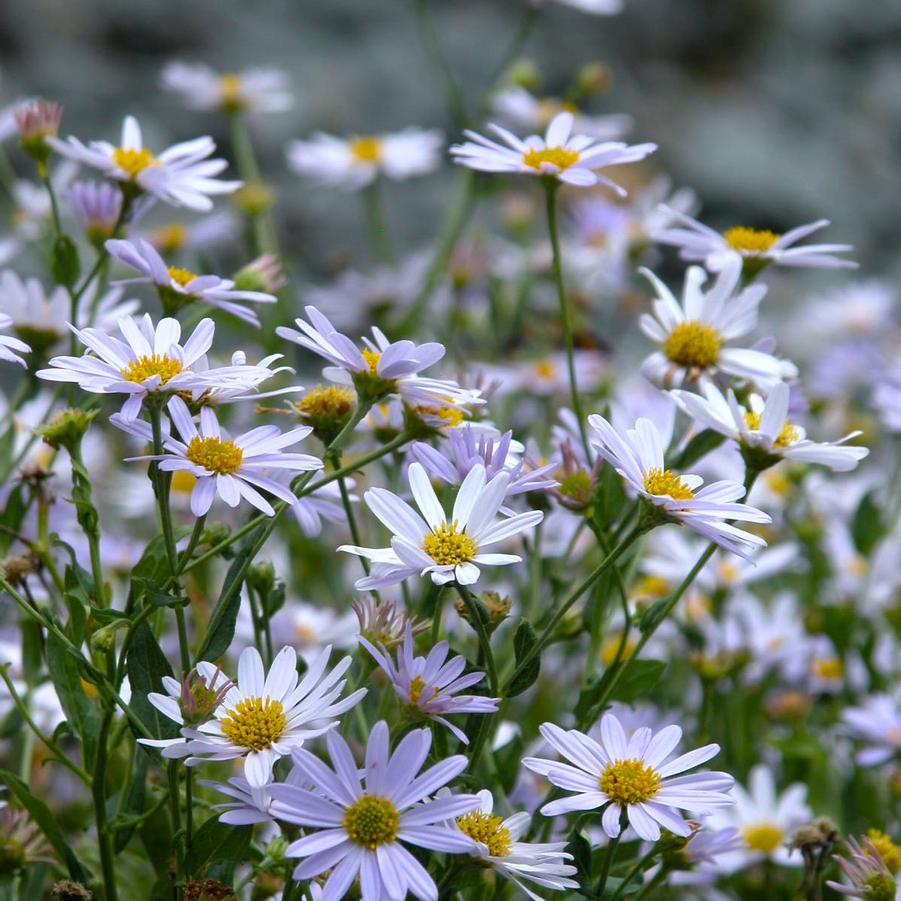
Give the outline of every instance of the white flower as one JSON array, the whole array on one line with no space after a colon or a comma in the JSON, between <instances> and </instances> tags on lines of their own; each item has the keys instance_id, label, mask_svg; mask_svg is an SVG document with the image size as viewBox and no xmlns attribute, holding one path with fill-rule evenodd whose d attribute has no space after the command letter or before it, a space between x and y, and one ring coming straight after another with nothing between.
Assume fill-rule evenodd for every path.
<instances>
[{"instance_id":1,"label":"white flower","mask_svg":"<svg viewBox=\"0 0 901 901\"><path fill-rule=\"evenodd\" d=\"M63 286L57 286L48 295L37 278L22 279L19 275L11 270L5 270L0 276L0 305L11 318L17 332L30 338L37 345L46 346L60 341L69 334L67 322L71 313L71 302L69 294ZM114 288L104 293L95 303L81 302L78 311L78 327L93 325L100 330L107 331L114 327L120 318L132 314L140 306L137 300L122 301L123 289ZM90 288L86 294L91 297Z\"/></svg>"},{"instance_id":2,"label":"white flower","mask_svg":"<svg viewBox=\"0 0 901 901\"><path fill-rule=\"evenodd\" d=\"M218 370L207 370L205 356L212 343L215 327L211 319L202 319L184 345L179 344L182 328L176 319L163 317L155 327L148 313L141 318L123 317L118 324L123 341L94 328L74 329L76 336L90 351L81 357L57 356L49 360L50 369L39 370L38 376L49 381L73 382L86 391L97 393L122 393L130 395L119 413L125 422L137 417L148 394L201 390L214 383Z\"/></svg>"},{"instance_id":3,"label":"white flower","mask_svg":"<svg viewBox=\"0 0 901 901\"><path fill-rule=\"evenodd\" d=\"M733 777L721 772L704 772L692 775L678 775L703 763L719 753L719 745L711 744L687 753L665 763L682 738L682 729L675 725L667 726L654 735L649 728L640 727L628 740L617 718L608 712L601 720L599 742L576 730L566 731L551 723L542 724L540 732L549 745L572 764L528 756L522 762L527 768L546 777L553 785L576 794L543 805L541 812L547 816L604 808L601 826L611 839L620 835L624 820L646 841L658 841L661 827L685 838L691 834L691 827L676 810L704 811L734 803L727 793L734 784Z\"/></svg>"},{"instance_id":4,"label":"white flower","mask_svg":"<svg viewBox=\"0 0 901 901\"><path fill-rule=\"evenodd\" d=\"M160 83L163 89L177 95L188 109L201 111L222 110L228 112L248 111L253 112L281 112L291 108L293 101L289 88L287 75L280 70L269 68L253 68L237 73L218 74L211 67L201 64L191 64L175 61L166 64L161 74Z\"/></svg>"},{"instance_id":5,"label":"white flower","mask_svg":"<svg viewBox=\"0 0 901 901\"><path fill-rule=\"evenodd\" d=\"M532 819L528 812L518 812L504 819L494 813L494 800L490 791L483 790L478 793L480 804L476 810L457 817L455 823L459 830L477 843L479 857L492 868L516 885L533 901L544 901L525 882L557 891L578 887L578 882L570 878L577 873L576 867L566 862L574 859L565 850L567 843L563 841L550 843L524 842L519 839L529 831Z\"/></svg>"},{"instance_id":6,"label":"white flower","mask_svg":"<svg viewBox=\"0 0 901 901\"><path fill-rule=\"evenodd\" d=\"M239 657L237 678L211 719L196 728L184 727L181 734L188 739L186 765L191 766L205 762L244 758L244 776L251 787L260 787L270 781L274 763L302 745L305 741L328 732L337 725L336 717L353 707L367 692L361 688L339 701L345 682L341 678L351 664L351 657L345 657L330 671L326 671L331 649L327 647L311 662L302 679L298 676L295 650L290 647L282 648L274 659L267 675L258 651L250 646Z\"/></svg>"},{"instance_id":7,"label":"white flower","mask_svg":"<svg viewBox=\"0 0 901 901\"><path fill-rule=\"evenodd\" d=\"M304 308L310 323L298 318L295 322L300 331L280 326L275 330L279 336L314 352L334 365L323 370L324 375L335 383L354 384L359 394L372 393L382 395L395 392L412 406L440 403L450 405L479 402L478 392L466 390L452 381L421 377L418 373L438 362L445 354L444 346L434 341L418 345L408 340L391 342L377 326L372 328L373 339L363 338L364 345L361 349L345 335L335 330L331 322L314 307L308 306Z\"/></svg>"},{"instance_id":8,"label":"white flower","mask_svg":"<svg viewBox=\"0 0 901 901\"><path fill-rule=\"evenodd\" d=\"M562 112L555 116L548 126L544 136L532 135L523 140L497 125L493 124L488 127L506 143L500 144L472 131L464 132L471 141L451 146L450 153L458 163L483 172L516 173L555 178L568 184L583 187L604 184L623 196L627 193L611 180L595 171L604 167L639 161L657 149L653 143L629 145L619 142L596 142L589 136L572 134L574 118L570 112Z\"/></svg>"},{"instance_id":9,"label":"white flower","mask_svg":"<svg viewBox=\"0 0 901 901\"><path fill-rule=\"evenodd\" d=\"M731 872L763 860L770 860L782 866L799 866L803 864L802 855L789 853L788 845L796 828L811 819L812 813L806 802L807 786L801 783L794 783L777 795L773 773L766 765L759 764L750 771L749 792L737 783L733 790L735 807L716 811L711 818L711 825L720 828L732 827L738 829L744 841L744 849L717 857L716 866L723 871Z\"/></svg>"},{"instance_id":10,"label":"white flower","mask_svg":"<svg viewBox=\"0 0 901 901\"><path fill-rule=\"evenodd\" d=\"M462 585L472 585L480 576L479 565L506 565L522 561L518 555L484 552L484 548L532 528L543 519L541 511L530 511L498 520L498 512L503 503L510 476L505 470L487 482L485 467L479 463L470 471L457 492L451 516L446 515L421 464L413 462L408 471L410 489L422 516L395 494L383 488L370 488L363 497L372 512L393 534L390 548L377 549L345 545L338 549L368 558L375 564L369 576L357 582L356 588L372 589L395 584L411 576L429 573L436 586L456 581Z\"/></svg>"},{"instance_id":11,"label":"white flower","mask_svg":"<svg viewBox=\"0 0 901 901\"><path fill-rule=\"evenodd\" d=\"M700 476L687 474L680 475L665 467L663 442L655 425L648 419L637 419L634 428L620 434L604 417L594 414L587 418L595 434L590 439L591 443L639 495L664 511L668 516L740 556L748 557L752 549L765 546L766 542L760 537L739 529L725 521L730 519L758 523L771 523L770 516L748 505L734 502L745 495L745 488L738 482L721 480L702 488L703 480Z\"/></svg>"},{"instance_id":12,"label":"white flower","mask_svg":"<svg viewBox=\"0 0 901 901\"><path fill-rule=\"evenodd\" d=\"M0 313L0 360L15 362L26 368L27 366L25 359L18 354L31 352L31 347L24 342L10 335L2 334L3 331L9 329L13 326L13 319L5 313Z\"/></svg>"},{"instance_id":13,"label":"white flower","mask_svg":"<svg viewBox=\"0 0 901 901\"><path fill-rule=\"evenodd\" d=\"M429 796L460 774L468 763L462 754L440 761L420 774L433 740L428 729L412 730L398 744L393 754L389 753L389 729L383 720L373 727L368 737L362 778L346 741L334 730L325 737L334 770L303 748L293 752L294 763L313 786L313 791L276 783L268 788L274 800L269 811L278 819L313 829L287 847L286 856L306 858L294 871L294 879L305 881L331 870L324 887L323 898L333 901L343 898L358 877L362 901L404 901L409 891L422 901L438 901L437 887L425 868L405 847L406 843L442 853L472 853L474 842L444 822L478 807L478 798L472 795L459 795L430 800Z\"/></svg>"},{"instance_id":14,"label":"white flower","mask_svg":"<svg viewBox=\"0 0 901 901\"><path fill-rule=\"evenodd\" d=\"M677 210L665 208L665 212L672 216L683 227L668 227L659 229L650 236L657 242L678 247L683 260L702 262L711 272L719 271L737 257L753 272L771 264L792 267L817 268L856 268L858 263L837 257L832 254L853 250L853 246L844 244L822 244L794 246L800 240L830 224L828 220L823 219L794 228L781 236L769 230L759 230L743 226L734 226L721 233L717 232L690 216Z\"/></svg>"},{"instance_id":15,"label":"white flower","mask_svg":"<svg viewBox=\"0 0 901 901\"><path fill-rule=\"evenodd\" d=\"M507 121L514 127L533 130L544 130L555 116L566 109L562 101L552 97L537 97L523 87L516 85L511 85L502 89L495 94L492 103L493 108L499 116ZM597 141L608 141L620 138L632 128L632 118L627 115L619 114L592 116L573 111L575 129Z\"/></svg>"},{"instance_id":16,"label":"white flower","mask_svg":"<svg viewBox=\"0 0 901 901\"><path fill-rule=\"evenodd\" d=\"M646 269L640 270L655 288L654 315L642 314L640 321L641 330L662 348L649 356L642 365L642 373L654 383L665 388L678 387L687 382L709 380L719 373L750 381L764 389L797 375L796 366L761 350L727 346L730 342L751 332L756 326L759 305L767 290L764 285L753 285L736 293L742 269L735 260L720 272L713 285L706 293L702 290L708 275L701 267L690 267L686 273L681 304L656 275Z\"/></svg>"},{"instance_id":17,"label":"white flower","mask_svg":"<svg viewBox=\"0 0 901 901\"><path fill-rule=\"evenodd\" d=\"M276 303L274 295L257 291L235 290L235 281L214 275L199 275L181 267L167 266L160 255L149 242L139 238L134 241L115 239L106 242L106 248L112 256L143 275L139 278L124 280L119 284L150 283L156 286L164 302L164 307L178 308L183 304L195 301L223 310L258 328L261 324L255 313L241 305L238 301L246 301L256 303Z\"/></svg>"},{"instance_id":18,"label":"white flower","mask_svg":"<svg viewBox=\"0 0 901 901\"><path fill-rule=\"evenodd\" d=\"M884 763L901 754L901 706L888 694L876 694L864 700L863 706L846 708L840 716L852 734L869 745L858 753L856 759L863 766L874 766Z\"/></svg>"},{"instance_id":19,"label":"white flower","mask_svg":"<svg viewBox=\"0 0 901 901\"><path fill-rule=\"evenodd\" d=\"M199 211L206 211L212 208L211 195L231 193L241 186L241 181L220 181L215 178L228 166L224 159L207 159L215 150L213 139L207 136L174 145L157 155L144 146L140 127L134 116L127 116L124 121L120 145L116 146L105 141L93 141L86 145L72 135L65 141L49 137L47 141L58 153L104 172L107 176L174 206L182 206Z\"/></svg>"},{"instance_id":20,"label":"white flower","mask_svg":"<svg viewBox=\"0 0 901 901\"><path fill-rule=\"evenodd\" d=\"M587 14L596 15L613 15L622 11L623 7L623 0L532 0L537 5L552 2L562 5L567 6Z\"/></svg>"},{"instance_id":21,"label":"white flower","mask_svg":"<svg viewBox=\"0 0 901 901\"><path fill-rule=\"evenodd\" d=\"M320 133L308 141L294 140L287 148L288 165L297 173L332 187L353 191L366 187L381 174L394 181L427 174L437 169L440 163L439 151L445 139L440 131L410 128L396 133L343 139Z\"/></svg>"},{"instance_id":22,"label":"white flower","mask_svg":"<svg viewBox=\"0 0 901 901\"><path fill-rule=\"evenodd\" d=\"M108 182L88 181L80 180L73 184L68 193L69 205L76 218L82 226L88 239L96 245L100 245L111 236L121 213L122 201L122 193Z\"/></svg>"},{"instance_id":23,"label":"white flower","mask_svg":"<svg viewBox=\"0 0 901 901\"><path fill-rule=\"evenodd\" d=\"M860 435L860 431L851 432L837 442L819 443L806 438L805 429L787 420L790 390L784 382L775 385L765 400L755 393L749 396L749 409L739 405L733 391L729 389L726 397L713 383L707 382L702 386L703 396L680 390L670 392L681 407L702 425L726 436L749 448L758 449L765 454L789 459L798 462L824 465L835 471L851 471L870 452L867 448L856 446L844 446L845 442Z\"/></svg>"},{"instance_id":24,"label":"white flower","mask_svg":"<svg viewBox=\"0 0 901 901\"><path fill-rule=\"evenodd\" d=\"M271 476L273 469L297 472L321 469L322 461L311 455L283 452L283 448L299 442L313 430L308 427L298 427L283 434L275 425L260 426L233 439L221 430L215 412L207 405L200 410L200 430L196 426L184 401L177 395L169 399L168 410L181 440L168 436L164 441L165 454L129 458L133 460L158 460L160 470L171 472L187 471L197 479L191 495L191 511L196 516L206 515L217 495L229 506L236 508L242 497L266 515L273 516L275 511L257 489L261 489L289 504L294 503L295 497L288 487ZM137 430L146 436L148 427L146 423L140 422Z\"/></svg>"}]
</instances>

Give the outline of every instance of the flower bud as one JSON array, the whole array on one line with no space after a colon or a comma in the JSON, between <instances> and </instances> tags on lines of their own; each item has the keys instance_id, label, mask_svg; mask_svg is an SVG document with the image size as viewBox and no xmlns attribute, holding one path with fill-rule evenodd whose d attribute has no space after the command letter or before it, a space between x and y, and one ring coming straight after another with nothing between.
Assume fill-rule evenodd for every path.
<instances>
[{"instance_id":1,"label":"flower bud","mask_svg":"<svg viewBox=\"0 0 901 901\"><path fill-rule=\"evenodd\" d=\"M50 148L44 138L57 136L63 113L63 106L56 102L38 99L29 103L23 104L14 111L15 120L18 127L21 147L38 165L42 178L47 178L46 162L51 152Z\"/></svg>"},{"instance_id":2,"label":"flower bud","mask_svg":"<svg viewBox=\"0 0 901 901\"><path fill-rule=\"evenodd\" d=\"M233 277L236 290L261 292L273 295L287 284L280 262L277 257L271 254L264 254L242 268Z\"/></svg>"},{"instance_id":3,"label":"flower bud","mask_svg":"<svg viewBox=\"0 0 901 901\"><path fill-rule=\"evenodd\" d=\"M93 897L93 893L86 886L81 883L70 880L63 880L56 883L51 890L51 897L56 901L92 901Z\"/></svg>"},{"instance_id":4,"label":"flower bud","mask_svg":"<svg viewBox=\"0 0 901 901\"><path fill-rule=\"evenodd\" d=\"M249 568L246 580L249 587L262 595L268 594L272 589L275 583L276 574L273 564L269 561L260 561Z\"/></svg>"},{"instance_id":5,"label":"flower bud","mask_svg":"<svg viewBox=\"0 0 901 901\"><path fill-rule=\"evenodd\" d=\"M60 411L52 417L48 423L36 431L42 438L44 442L55 449L64 448L73 456L77 456L79 446L83 437L88 430L99 411L95 410L90 411L74 408L69 408Z\"/></svg>"},{"instance_id":6,"label":"flower bud","mask_svg":"<svg viewBox=\"0 0 901 901\"><path fill-rule=\"evenodd\" d=\"M237 208L251 218L259 216L271 207L275 201L275 196L271 188L262 182L247 182L231 195L231 200Z\"/></svg>"},{"instance_id":7,"label":"flower bud","mask_svg":"<svg viewBox=\"0 0 901 901\"><path fill-rule=\"evenodd\" d=\"M351 389L339 386L324 386L320 384L305 393L302 397L291 404L301 422L312 427L317 438L326 445L330 444L347 424L357 405L355 394Z\"/></svg>"}]
</instances>

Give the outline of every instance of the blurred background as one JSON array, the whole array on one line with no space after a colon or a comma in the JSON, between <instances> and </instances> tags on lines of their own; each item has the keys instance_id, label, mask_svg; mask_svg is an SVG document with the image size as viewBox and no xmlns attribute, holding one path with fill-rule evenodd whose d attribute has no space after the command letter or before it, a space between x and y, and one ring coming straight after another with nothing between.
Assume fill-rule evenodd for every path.
<instances>
[{"instance_id":1,"label":"blurred background","mask_svg":"<svg viewBox=\"0 0 901 901\"><path fill-rule=\"evenodd\" d=\"M901 186L901 3L835 0L627 0L625 13L611 18L587 16L564 6L548 3L523 55L537 64L542 94L563 94L581 65L600 61L613 71L611 87L589 103L589 112L627 112L635 118L632 141L655 140L661 147L652 164L671 174L674 185L694 187L703 203L702 218L714 225L747 224L781 230L823 216L834 222L821 240L854 243L862 274L896 276L901 268L897 247ZM76 133L83 139L117 136L124 113L138 113L152 146L211 132L227 148L227 125L214 115L184 112L176 98L158 91L159 70L167 60L203 61L224 72L254 65L274 65L290 73L297 100L291 113L258 117L253 132L264 171L281 192L278 215L288 251L300 257L310 273L323 275L354 255L365 240L359 198L305 184L286 171L284 142L319 129L339 134L372 132L412 125L442 127L450 140L457 138L433 55L423 51L413 0L191 0L5 0L0 6L0 107L24 95L40 94L66 104L62 134ZM523 16L525 0L432 0L430 5L439 41L470 105L490 81ZM411 250L432 238L450 193L451 165L441 175L390 187L388 216L402 246Z\"/></svg>"}]
</instances>

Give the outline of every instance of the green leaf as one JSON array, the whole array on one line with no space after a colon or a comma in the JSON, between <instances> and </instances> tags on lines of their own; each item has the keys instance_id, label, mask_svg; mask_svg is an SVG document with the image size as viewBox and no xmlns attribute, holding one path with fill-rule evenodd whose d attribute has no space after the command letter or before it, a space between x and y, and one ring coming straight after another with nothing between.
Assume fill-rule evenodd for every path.
<instances>
[{"instance_id":1,"label":"green leaf","mask_svg":"<svg viewBox=\"0 0 901 901\"><path fill-rule=\"evenodd\" d=\"M135 746L133 750L134 758L134 766L130 783L121 789L125 796L121 811L117 816L117 820L121 817L123 825L117 829L116 819L109 824L114 831L114 849L117 854L121 853L128 844L134 832L136 823L129 823L130 819L135 819L143 812L146 796L146 776L150 761L149 757L140 746Z\"/></svg>"},{"instance_id":2,"label":"green leaf","mask_svg":"<svg viewBox=\"0 0 901 901\"><path fill-rule=\"evenodd\" d=\"M626 508L627 500L622 478L612 466L606 465L600 469L597 479L597 485L594 493L593 518L601 534L605 533L619 518Z\"/></svg>"},{"instance_id":3,"label":"green leaf","mask_svg":"<svg viewBox=\"0 0 901 901\"><path fill-rule=\"evenodd\" d=\"M32 795L27 785L13 773L0 769L0 778L42 832L61 860L65 861L70 876L73 880L84 883L89 881L90 873L78 860L65 838L54 815L44 803Z\"/></svg>"},{"instance_id":4,"label":"green leaf","mask_svg":"<svg viewBox=\"0 0 901 901\"><path fill-rule=\"evenodd\" d=\"M523 619L517 628L513 638L516 667L519 668L521 662L537 643L537 636L533 627L527 620ZM516 677L510 685L507 696L513 697L526 691L537 679L540 673L540 655L536 655Z\"/></svg>"},{"instance_id":5,"label":"green leaf","mask_svg":"<svg viewBox=\"0 0 901 901\"><path fill-rule=\"evenodd\" d=\"M864 495L860 502L853 518L851 531L854 544L859 553L865 557L869 557L875 547L887 533L888 529L883 519L883 512L875 501L877 489L872 489Z\"/></svg>"},{"instance_id":6,"label":"green leaf","mask_svg":"<svg viewBox=\"0 0 901 901\"><path fill-rule=\"evenodd\" d=\"M725 440L725 436L710 429L705 429L691 438L683 450L666 463L667 468L672 468L678 470L684 470L720 446Z\"/></svg>"},{"instance_id":7,"label":"green leaf","mask_svg":"<svg viewBox=\"0 0 901 901\"><path fill-rule=\"evenodd\" d=\"M217 814L205 821L194 835L192 844L186 856L185 867L187 873L193 875L201 875L212 861L246 861L250 849L252 827L241 827L220 823Z\"/></svg>"},{"instance_id":8,"label":"green leaf","mask_svg":"<svg viewBox=\"0 0 901 901\"><path fill-rule=\"evenodd\" d=\"M162 677L173 674L171 668L148 624L145 620L134 629L127 656L127 671L132 691L130 707L156 739L171 738L177 736L177 725L153 706L146 697L149 692L160 692Z\"/></svg>"},{"instance_id":9,"label":"green leaf","mask_svg":"<svg viewBox=\"0 0 901 901\"><path fill-rule=\"evenodd\" d=\"M620 701L624 703L630 703L649 693L660 679L666 667L666 662L655 660L634 660L617 683L609 699Z\"/></svg>"},{"instance_id":10,"label":"green leaf","mask_svg":"<svg viewBox=\"0 0 901 901\"><path fill-rule=\"evenodd\" d=\"M100 725L100 713L97 703L88 696L82 686L82 673L78 661L62 642L51 633L47 636L46 651L46 658L49 674L72 732L78 737L81 743L82 756L85 768L90 770L93 765Z\"/></svg>"},{"instance_id":11,"label":"green leaf","mask_svg":"<svg viewBox=\"0 0 901 901\"><path fill-rule=\"evenodd\" d=\"M590 843L580 829L574 828L569 837L568 848L573 856L573 864L577 867L580 884L587 887L591 879L591 847Z\"/></svg>"},{"instance_id":12,"label":"green leaf","mask_svg":"<svg viewBox=\"0 0 901 901\"><path fill-rule=\"evenodd\" d=\"M250 535L241 550L232 562L226 575L219 598L209 621L203 643L197 655L197 659L213 661L223 655L230 645L234 635L236 622L241 603L241 593L235 580L243 580L245 566L256 542L259 530Z\"/></svg>"},{"instance_id":13,"label":"green leaf","mask_svg":"<svg viewBox=\"0 0 901 901\"><path fill-rule=\"evenodd\" d=\"M51 271L56 282L64 286L73 287L78 278L80 273L80 264L77 249L73 241L67 235L59 235L54 243L51 265Z\"/></svg>"}]
</instances>

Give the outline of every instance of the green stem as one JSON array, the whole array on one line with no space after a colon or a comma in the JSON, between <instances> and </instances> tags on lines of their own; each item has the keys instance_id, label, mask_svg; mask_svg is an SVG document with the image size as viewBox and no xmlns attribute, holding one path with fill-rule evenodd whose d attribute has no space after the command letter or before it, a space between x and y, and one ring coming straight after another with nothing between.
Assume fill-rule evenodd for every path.
<instances>
[{"instance_id":1,"label":"green stem","mask_svg":"<svg viewBox=\"0 0 901 901\"><path fill-rule=\"evenodd\" d=\"M491 694L496 696L499 688L497 671L486 623L483 619L480 605L466 586L456 582L456 588L469 614L471 624L477 635L481 651L484 658L488 677L488 683Z\"/></svg>"},{"instance_id":2,"label":"green stem","mask_svg":"<svg viewBox=\"0 0 901 901\"><path fill-rule=\"evenodd\" d=\"M98 844L106 901L117 901L117 892L114 865L114 852L106 814L106 771L108 760L108 742L115 711L110 704L103 713L97 739L96 755L91 784ZM108 676L112 677L113 673L108 672Z\"/></svg>"},{"instance_id":3,"label":"green stem","mask_svg":"<svg viewBox=\"0 0 901 901\"><path fill-rule=\"evenodd\" d=\"M574 341L571 311L564 285L557 219L557 190L560 184L555 178L545 178L547 224L552 248L552 271L559 302L565 340L568 374L570 386L573 411L578 422L581 439L587 460L591 460L592 456L587 437L586 424L577 383L574 358Z\"/></svg>"},{"instance_id":4,"label":"green stem","mask_svg":"<svg viewBox=\"0 0 901 901\"><path fill-rule=\"evenodd\" d=\"M623 895L627 886L639 873L643 872L649 862L653 860L657 853L656 843L644 856L640 858L623 879L608 901L618 901Z\"/></svg>"},{"instance_id":5,"label":"green stem","mask_svg":"<svg viewBox=\"0 0 901 901\"><path fill-rule=\"evenodd\" d=\"M627 813L625 808L623 808L620 817L620 832L614 837L609 839L607 851L603 859L602 866L597 885L596 895L599 899L603 897L609 875L621 837L628 823Z\"/></svg>"},{"instance_id":6,"label":"green stem","mask_svg":"<svg viewBox=\"0 0 901 901\"><path fill-rule=\"evenodd\" d=\"M381 201L381 184L377 177L366 188L363 192L363 201L371 245L376 258L380 262L387 264L393 264L395 260L390 234L387 227Z\"/></svg>"},{"instance_id":7,"label":"green stem","mask_svg":"<svg viewBox=\"0 0 901 901\"><path fill-rule=\"evenodd\" d=\"M638 893L634 897L631 901L638 901L646 897L652 897L652 894L661 883L664 882L668 875L668 868L663 866L654 876L651 880L644 884Z\"/></svg>"},{"instance_id":8,"label":"green stem","mask_svg":"<svg viewBox=\"0 0 901 901\"><path fill-rule=\"evenodd\" d=\"M439 71L445 83L449 107L454 123L458 128L462 128L467 121L467 117L462 93L441 46L430 10L428 0L414 0L421 39L428 57L435 65Z\"/></svg>"},{"instance_id":9,"label":"green stem","mask_svg":"<svg viewBox=\"0 0 901 901\"><path fill-rule=\"evenodd\" d=\"M554 631L568 611L577 600L596 583L599 579L631 545L644 530L640 527L636 526L601 562L580 585L576 587L557 609L535 643L524 656L522 660L504 687L503 694L521 673L544 648L550 640Z\"/></svg>"}]
</instances>

